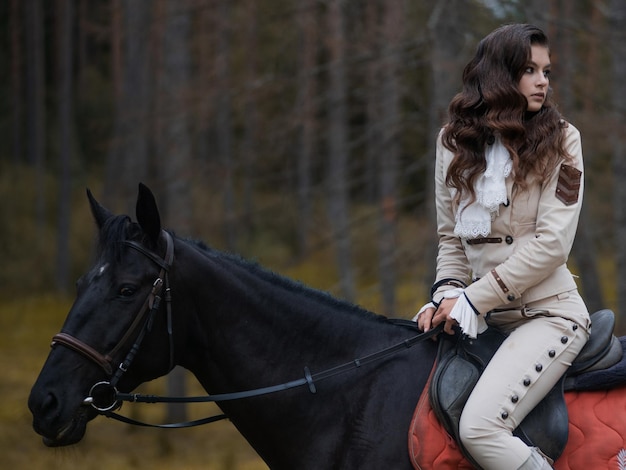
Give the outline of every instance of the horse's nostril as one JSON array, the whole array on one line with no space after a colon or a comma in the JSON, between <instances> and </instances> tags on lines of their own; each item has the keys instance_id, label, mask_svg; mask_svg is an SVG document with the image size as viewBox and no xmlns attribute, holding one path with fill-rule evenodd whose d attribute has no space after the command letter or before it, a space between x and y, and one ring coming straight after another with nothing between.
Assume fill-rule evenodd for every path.
<instances>
[{"instance_id":1,"label":"horse's nostril","mask_svg":"<svg viewBox=\"0 0 626 470\"><path fill-rule=\"evenodd\" d=\"M33 415L33 426L36 431L43 435L50 429L51 425L59 416L59 402L56 396L53 392L35 388L30 394L28 405Z\"/></svg>"},{"instance_id":2,"label":"horse's nostril","mask_svg":"<svg viewBox=\"0 0 626 470\"><path fill-rule=\"evenodd\" d=\"M48 412L48 413L53 411L57 408L58 402L58 401L56 397L52 392L48 392L45 397L42 403L42 407L41 407L43 412Z\"/></svg>"},{"instance_id":3,"label":"horse's nostril","mask_svg":"<svg viewBox=\"0 0 626 470\"><path fill-rule=\"evenodd\" d=\"M29 404L33 414L37 417L36 421L42 421L50 422L57 418L59 414L59 402L56 396L53 392L46 392L40 396L40 401L32 400Z\"/></svg>"}]
</instances>

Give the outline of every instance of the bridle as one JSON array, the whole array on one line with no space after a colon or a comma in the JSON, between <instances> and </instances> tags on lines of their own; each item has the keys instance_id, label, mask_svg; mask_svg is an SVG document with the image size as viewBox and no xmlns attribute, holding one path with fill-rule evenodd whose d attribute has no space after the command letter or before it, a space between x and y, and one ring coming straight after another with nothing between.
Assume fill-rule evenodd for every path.
<instances>
[{"instance_id":1,"label":"bridle","mask_svg":"<svg viewBox=\"0 0 626 470\"><path fill-rule=\"evenodd\" d=\"M166 241L166 253L164 259L152 252L136 241L127 240L122 243L140 252L158 265L161 269L139 312L123 336L109 352L103 354L83 341L66 332L60 332L53 337L51 347L62 345L80 354L93 362L105 371L110 380L96 383L91 389L84 403L91 404L97 411L104 413L122 406L117 397L116 385L133 361L147 332L151 331L155 315L160 306L163 294L166 302L167 320L167 328L169 340L170 370L174 367L174 349L171 306L171 293L168 272L174 260L174 245L172 236L163 229L161 233ZM121 352L128 349L125 358L115 368L113 361ZM134 337L134 343L127 349Z\"/></svg>"},{"instance_id":2,"label":"bridle","mask_svg":"<svg viewBox=\"0 0 626 470\"><path fill-rule=\"evenodd\" d=\"M164 285L167 316L167 325L170 347L170 371L174 366L174 348L172 327L171 296L168 274L174 260L173 240L170 234L163 230L162 234L166 241L166 255L164 259L134 241L124 241L123 243L143 254L162 268L140 311L120 341L107 354L102 354L84 342L65 332L59 333L53 337L51 346L62 345L82 355L102 368L111 379L94 384L90 389L89 396L84 399L83 404L90 405L100 413L123 422L136 425L161 428L175 428L196 426L227 418L223 414L187 422L160 425L148 424L114 413L124 401L148 403L190 403L230 401L270 394L303 386L307 386L312 395L316 393L316 382L321 381L394 355L440 333L443 328L443 323L427 332L420 333L410 338L374 353L314 374L305 365L303 377L292 381L272 386L239 392L193 397L168 397L117 392L116 386L122 376L128 369L140 347L146 333L151 330L154 317L160 306ZM114 371L113 360L118 353L126 348L135 335L136 339L125 358ZM396 319L390 321L412 329L417 328L416 322Z\"/></svg>"}]
</instances>

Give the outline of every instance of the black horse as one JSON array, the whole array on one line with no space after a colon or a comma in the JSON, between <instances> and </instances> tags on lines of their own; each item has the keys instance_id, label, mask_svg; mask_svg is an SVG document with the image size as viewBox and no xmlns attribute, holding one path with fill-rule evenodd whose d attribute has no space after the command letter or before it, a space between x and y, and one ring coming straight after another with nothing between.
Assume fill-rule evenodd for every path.
<instances>
[{"instance_id":1,"label":"black horse","mask_svg":"<svg viewBox=\"0 0 626 470\"><path fill-rule=\"evenodd\" d=\"M272 469L413 469L407 446L411 417L432 369L437 345L418 333L414 322L398 323L277 275L234 256L211 250L199 242L181 239L162 229L157 205L150 189L140 184L135 223L125 215L112 215L88 193L92 212L99 229L99 244L96 265L78 281L78 294L61 332L53 337L53 347L28 399L34 427L48 446L70 445L82 439L88 422L100 413L111 415L122 399L138 399L128 393L140 384L168 373L177 364L191 371L232 422ZM577 376L576 390L588 390L602 386L623 387L626 381L626 360L619 362L619 369L599 370L600 376ZM626 345L626 338L620 338L620 349ZM590 443L590 454L598 451ZM624 437L626 429L615 434Z\"/></svg>"},{"instance_id":2,"label":"black horse","mask_svg":"<svg viewBox=\"0 0 626 470\"><path fill-rule=\"evenodd\" d=\"M375 361L348 367L344 372L313 381L317 373L414 339L416 331L270 272L237 257L211 250L198 242L180 239L162 230L158 209L151 191L140 184L135 223L128 216L113 215L88 194L93 215L99 229L99 247L96 265L79 280L77 298L32 390L28 403L34 418L33 425L49 447L77 443L85 433L87 422L98 414L87 402L94 399L93 385L100 382L112 383L121 392L131 391L140 384L168 373L177 364L191 371L210 395L267 387L304 377L303 385L246 399L219 402L220 408L272 469L412 469L406 445L411 416L429 375L437 349L433 341L421 341Z\"/></svg>"}]
</instances>

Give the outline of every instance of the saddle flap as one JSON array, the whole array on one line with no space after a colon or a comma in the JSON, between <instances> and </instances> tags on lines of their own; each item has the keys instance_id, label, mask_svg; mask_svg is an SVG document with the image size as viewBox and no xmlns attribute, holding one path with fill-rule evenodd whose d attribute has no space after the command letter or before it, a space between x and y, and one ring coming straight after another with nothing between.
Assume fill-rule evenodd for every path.
<instances>
[{"instance_id":1,"label":"saddle flap","mask_svg":"<svg viewBox=\"0 0 626 470\"><path fill-rule=\"evenodd\" d=\"M430 383L434 384L432 396L444 413L456 413L460 418L460 411L467 400L471 392L479 377L479 373L477 369L469 364L468 361L459 355L453 354L446 358L434 378L434 380Z\"/></svg>"},{"instance_id":2,"label":"saddle flap","mask_svg":"<svg viewBox=\"0 0 626 470\"><path fill-rule=\"evenodd\" d=\"M429 398L431 407L439 421L448 434L454 438L466 459L475 465L477 464L465 449L460 440L459 425L462 410L481 373L476 366L457 353L456 348L452 348L444 356L439 359L429 387Z\"/></svg>"},{"instance_id":3,"label":"saddle flap","mask_svg":"<svg viewBox=\"0 0 626 470\"><path fill-rule=\"evenodd\" d=\"M463 337L460 344L462 352L477 364L481 371L485 368L492 358L494 353L506 338L505 334L496 328L492 327L480 334L477 339L472 339L467 337Z\"/></svg>"},{"instance_id":4,"label":"saddle flap","mask_svg":"<svg viewBox=\"0 0 626 470\"><path fill-rule=\"evenodd\" d=\"M615 342L613 333L615 324L615 317L613 312L607 309L603 309L596 312L591 315L591 331L590 338L581 351L568 371L568 375L572 376L593 368L605 368L618 362L621 358L620 351L613 347Z\"/></svg>"}]
</instances>

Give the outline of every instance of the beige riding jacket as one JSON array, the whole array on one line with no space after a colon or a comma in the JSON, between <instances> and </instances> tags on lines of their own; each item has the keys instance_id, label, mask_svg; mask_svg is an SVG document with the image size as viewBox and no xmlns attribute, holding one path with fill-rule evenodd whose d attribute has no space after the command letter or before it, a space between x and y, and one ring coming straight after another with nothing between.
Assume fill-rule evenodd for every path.
<instances>
[{"instance_id":1,"label":"beige riding jacket","mask_svg":"<svg viewBox=\"0 0 626 470\"><path fill-rule=\"evenodd\" d=\"M443 146L440 133L437 143L435 186L439 245L437 264L437 280L451 278L461 280L469 284L464 292L477 313L484 314L493 309L520 306L576 289L576 284L566 264L574 239L582 203L583 185L583 163L580 133L572 124L566 124L566 150L573 160L560 163L558 167L544 183L531 182L524 191L514 188L512 175L506 178L508 204L502 204L491 226L491 232L487 237L475 239L461 239L454 234L455 218L458 206L453 199L453 190L445 185L446 174L454 154ZM443 284L432 298L440 301L443 291L453 287Z\"/></svg>"}]
</instances>

